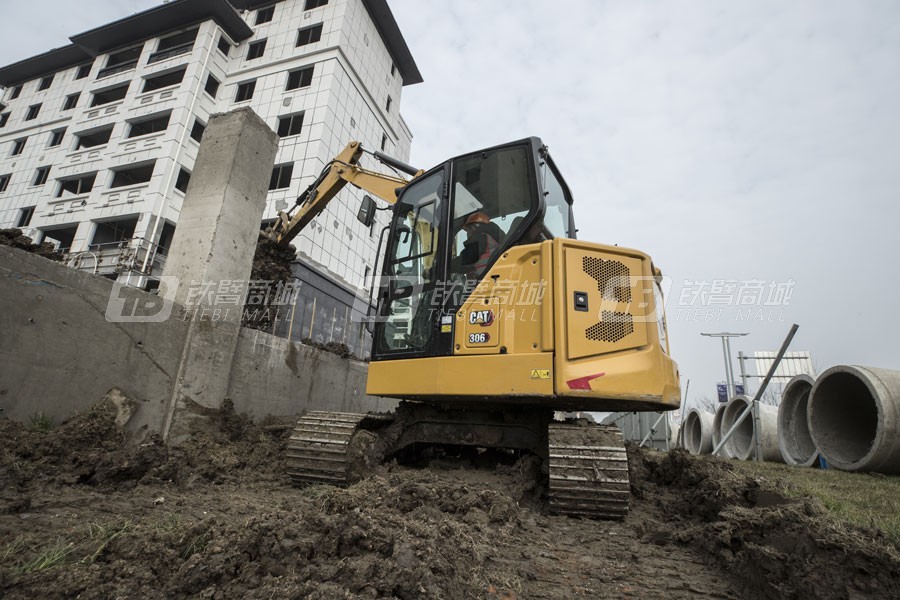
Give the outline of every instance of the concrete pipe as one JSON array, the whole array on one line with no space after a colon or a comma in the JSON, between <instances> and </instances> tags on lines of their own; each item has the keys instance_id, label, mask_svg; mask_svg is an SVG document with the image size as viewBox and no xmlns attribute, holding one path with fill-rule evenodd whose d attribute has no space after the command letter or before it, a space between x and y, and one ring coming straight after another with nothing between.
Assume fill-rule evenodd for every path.
<instances>
[{"instance_id":1,"label":"concrete pipe","mask_svg":"<svg viewBox=\"0 0 900 600\"><path fill-rule=\"evenodd\" d=\"M713 451L716 448L721 440L723 432L721 428L722 423L722 419L727 403L718 403L713 419L712 430ZM724 446L718 455L725 458L734 458L727 446Z\"/></svg>"},{"instance_id":2,"label":"concrete pipe","mask_svg":"<svg viewBox=\"0 0 900 600\"><path fill-rule=\"evenodd\" d=\"M712 441L712 430L714 415L710 413L694 408L689 413L683 425L683 441L684 447L691 455L708 454L713 450Z\"/></svg>"},{"instance_id":3,"label":"concrete pipe","mask_svg":"<svg viewBox=\"0 0 900 600\"><path fill-rule=\"evenodd\" d=\"M777 409L771 406L759 404L761 430L760 433L762 460L773 462L783 462L777 438ZM755 449L753 437L754 431L754 419L752 413L743 420L725 446L730 452L732 456L741 460L748 460L755 457ZM724 437L740 416L752 402L749 397L737 395L728 403L722 416L721 433Z\"/></svg>"},{"instance_id":4,"label":"concrete pipe","mask_svg":"<svg viewBox=\"0 0 900 600\"><path fill-rule=\"evenodd\" d=\"M808 423L812 439L829 466L848 471L873 471L891 474L900 474L900 371L857 366L841 366L831 367L819 377L811 390L808 411Z\"/></svg>"},{"instance_id":5,"label":"concrete pipe","mask_svg":"<svg viewBox=\"0 0 900 600\"><path fill-rule=\"evenodd\" d=\"M777 432L779 445L784 461L790 465L809 467L818 463L818 450L810 435L807 416L809 396L815 380L808 375L797 375L789 381L782 391L781 403L779 407Z\"/></svg>"}]
</instances>

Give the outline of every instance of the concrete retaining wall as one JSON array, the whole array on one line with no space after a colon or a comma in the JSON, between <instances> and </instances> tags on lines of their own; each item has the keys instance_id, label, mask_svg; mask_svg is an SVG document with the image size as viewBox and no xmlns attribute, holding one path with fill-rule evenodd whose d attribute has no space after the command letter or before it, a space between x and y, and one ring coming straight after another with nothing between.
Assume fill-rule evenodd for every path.
<instances>
[{"instance_id":1,"label":"concrete retaining wall","mask_svg":"<svg viewBox=\"0 0 900 600\"><path fill-rule=\"evenodd\" d=\"M0 415L26 422L36 413L43 412L58 422L78 411L84 411L114 386L140 404L128 427L135 429L160 432L181 364L189 326L182 309L176 305L169 318L161 322L110 322L105 315L114 283L105 278L84 273L19 250L0 246ZM307 410L388 410L395 402L365 396L366 363L346 359L258 331L241 328L239 333L227 391L237 410L258 419L268 415L287 416ZM136 306L139 314L161 300L157 296L132 288L120 288L127 311Z\"/></svg>"},{"instance_id":2,"label":"concrete retaining wall","mask_svg":"<svg viewBox=\"0 0 900 600\"><path fill-rule=\"evenodd\" d=\"M390 411L396 406L396 400L373 397L365 395L367 363L347 359L256 330L243 328L240 333L228 390L228 397L232 399L237 412L246 412L255 419L270 415L289 415L308 410L331 410L349 412Z\"/></svg>"}]
</instances>

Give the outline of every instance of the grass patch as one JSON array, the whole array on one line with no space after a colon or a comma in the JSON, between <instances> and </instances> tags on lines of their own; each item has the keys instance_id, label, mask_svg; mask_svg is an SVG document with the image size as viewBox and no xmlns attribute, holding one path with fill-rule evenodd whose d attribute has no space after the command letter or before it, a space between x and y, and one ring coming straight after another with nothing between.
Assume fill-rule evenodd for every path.
<instances>
[{"instance_id":1,"label":"grass patch","mask_svg":"<svg viewBox=\"0 0 900 600\"><path fill-rule=\"evenodd\" d=\"M32 559L22 565L18 570L23 573L45 570L62 564L66 558L76 547L74 543L67 543L59 537L53 544L40 548Z\"/></svg>"},{"instance_id":2,"label":"grass patch","mask_svg":"<svg viewBox=\"0 0 900 600\"><path fill-rule=\"evenodd\" d=\"M32 431L39 432L49 432L54 428L53 419L43 411L37 411L30 416L29 421L29 427Z\"/></svg>"},{"instance_id":3,"label":"grass patch","mask_svg":"<svg viewBox=\"0 0 900 600\"><path fill-rule=\"evenodd\" d=\"M772 482L786 496L792 498L814 498L820 502L834 521L878 529L884 532L892 542L900 546L900 477L861 473L803 468L774 463L745 461L730 461L737 471Z\"/></svg>"},{"instance_id":4,"label":"grass patch","mask_svg":"<svg viewBox=\"0 0 900 600\"><path fill-rule=\"evenodd\" d=\"M93 544L97 544L95 551L89 556L84 558L83 562L91 563L95 562L102 553L113 540L124 535L130 531L132 527L132 523L128 521L111 524L106 524L92 523L88 524L88 534L90 539Z\"/></svg>"},{"instance_id":5,"label":"grass patch","mask_svg":"<svg viewBox=\"0 0 900 600\"><path fill-rule=\"evenodd\" d=\"M182 551L181 556L184 559L189 559L193 554L201 553L205 550L211 539L211 532L207 529L202 531L191 539L191 540Z\"/></svg>"}]
</instances>

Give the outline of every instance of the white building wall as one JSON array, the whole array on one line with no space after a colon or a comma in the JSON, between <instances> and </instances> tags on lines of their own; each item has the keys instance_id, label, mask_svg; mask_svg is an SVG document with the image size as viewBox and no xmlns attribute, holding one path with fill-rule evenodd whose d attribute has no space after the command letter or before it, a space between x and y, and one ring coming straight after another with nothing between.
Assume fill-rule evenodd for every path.
<instances>
[{"instance_id":1,"label":"white building wall","mask_svg":"<svg viewBox=\"0 0 900 600\"><path fill-rule=\"evenodd\" d=\"M226 58L217 47L222 31L212 19L201 24L192 52L147 65L147 57L157 50L158 38L145 41L137 68L97 80L97 72L105 67L109 55L96 57L89 77L75 80L76 67L56 74L51 89L38 93L39 79L25 83L19 99L9 100L10 89L4 96L12 116L0 133L0 175L12 173L10 187L0 195L0 227L14 226L23 207L38 206L26 233L39 238L40 232L76 223L78 227L72 253L88 250L97 222L139 216L135 237L158 241L161 225L155 215L175 224L184 195L174 187L180 169L192 170L199 146L189 135L196 119L206 124L211 114L249 105L277 132L279 116L304 112L301 133L280 141L276 164L295 163L290 188L270 191L265 218L273 218L278 210L286 210L332 158L351 140L360 140L367 149L379 150L386 135L385 152L407 161L412 137L398 113L402 84L399 71L392 72L392 60L361 0L332 0L325 6L304 12L302 0L287 0L276 3L273 21L255 26L256 11L247 11L243 17L255 32L251 38L231 47ZM379 224L368 231L354 218L363 194L347 187L295 242L301 255L330 271L339 280L358 288L373 267L380 229L387 222L386 210L378 213ZM112 169L156 160L153 176L149 182L111 189ZM129 120L171 110L169 127L163 132L126 139ZM76 197L56 198L60 178L97 171L93 191ZM188 67L182 82L176 86L142 94L144 78L184 66ZM75 134L113 124L113 135L106 146L75 151ZM124 100L90 109L92 92L129 82L128 93ZM314 70L311 86L289 91L285 89L289 71L312 65ZM321 41L296 48L297 30L320 23L323 27ZM234 102L238 84L255 79L256 88L250 101ZM31 185L37 167L52 165L48 182L42 186ZM264 56L247 61L249 44L266 38ZM61 147L47 148L52 130L68 128ZM209 73L221 83L214 99L203 90ZM14 139L29 136L22 156L9 156ZM23 121L28 105L42 103L41 114L33 121ZM76 109L61 111L66 95L81 92ZM367 156L362 161L367 168L387 170ZM390 110L386 107L387 96L392 98Z\"/></svg>"}]
</instances>

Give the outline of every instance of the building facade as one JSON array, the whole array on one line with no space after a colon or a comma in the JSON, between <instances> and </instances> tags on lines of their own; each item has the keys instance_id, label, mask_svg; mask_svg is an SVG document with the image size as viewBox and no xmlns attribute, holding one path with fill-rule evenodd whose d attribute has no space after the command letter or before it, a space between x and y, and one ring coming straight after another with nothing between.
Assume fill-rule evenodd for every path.
<instances>
[{"instance_id":1,"label":"building facade","mask_svg":"<svg viewBox=\"0 0 900 600\"><path fill-rule=\"evenodd\" d=\"M277 210L286 210L338 152L352 139L408 162L411 134L399 113L403 86L420 82L420 74L385 0L175 0L70 38L72 44L0 69L0 84L5 88L0 101L0 227L18 227L37 241L50 241L66 252L69 265L150 289L161 274L205 126L211 115L249 105L281 136L264 218L273 219ZM379 233L387 218L367 229L354 218L363 194L347 186L294 242L304 262L351 293L363 287L364 278L373 271ZM363 165L378 170L378 164L371 160Z\"/></svg>"}]
</instances>

